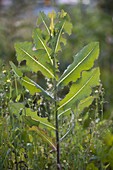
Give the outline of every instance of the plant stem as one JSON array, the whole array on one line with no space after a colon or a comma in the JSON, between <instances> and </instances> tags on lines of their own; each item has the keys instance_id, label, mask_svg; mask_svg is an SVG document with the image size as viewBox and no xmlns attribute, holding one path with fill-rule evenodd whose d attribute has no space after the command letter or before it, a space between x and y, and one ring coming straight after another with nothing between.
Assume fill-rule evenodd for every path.
<instances>
[{"instance_id":1,"label":"plant stem","mask_svg":"<svg viewBox=\"0 0 113 170\"><path fill-rule=\"evenodd\" d=\"M57 169L60 170L61 170L60 159L60 150L59 137L59 129L58 116L57 105L57 101L55 101L55 112L56 126L56 137L57 151Z\"/></svg>"},{"instance_id":2,"label":"plant stem","mask_svg":"<svg viewBox=\"0 0 113 170\"><path fill-rule=\"evenodd\" d=\"M60 157L60 144L59 141L60 143L59 138L59 126L58 117L58 113L57 106L58 108L57 103L57 86L56 85L57 83L55 77L56 79L56 58L54 53L54 62L53 60L54 68L54 78L55 76L54 81L54 111L55 119L56 133L56 138L57 152L57 170L61 170Z\"/></svg>"}]
</instances>

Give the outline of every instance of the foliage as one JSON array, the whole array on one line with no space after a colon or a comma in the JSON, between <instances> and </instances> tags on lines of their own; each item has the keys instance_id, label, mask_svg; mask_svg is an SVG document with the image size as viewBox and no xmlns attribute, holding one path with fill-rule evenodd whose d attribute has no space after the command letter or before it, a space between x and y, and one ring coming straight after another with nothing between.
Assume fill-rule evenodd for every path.
<instances>
[{"instance_id":1,"label":"foliage","mask_svg":"<svg viewBox=\"0 0 113 170\"><path fill-rule=\"evenodd\" d=\"M101 79L106 92L105 95L105 101L107 101L105 105L104 106L106 114L105 116L108 117L112 111L112 101L113 103L112 93L111 88L112 90L113 83L111 74L113 66L113 59L112 61L113 50L112 45L113 47L113 31L112 26L113 28L112 16L99 9L95 6L96 7L83 6L79 4L80 5L72 6L61 6L61 8L62 8L70 14L73 26L73 33L70 37L67 45L64 49L61 54L65 59L63 63L62 57L60 57L61 69L62 72L66 67L72 61L70 57L70 52L71 50L74 55L74 50L72 49L76 49L76 51L80 51L80 46L84 46L84 44L88 44L92 41L96 41L100 42L100 55L99 60L98 60L101 72ZM107 4L110 1L106 1ZM109 5L111 8L111 3ZM106 8L107 10L107 5Z\"/></svg>"},{"instance_id":2,"label":"foliage","mask_svg":"<svg viewBox=\"0 0 113 170\"><path fill-rule=\"evenodd\" d=\"M56 165L57 163L57 169L79 169L105 169L108 167L112 167L112 143L113 137L111 129L104 133L103 129L108 127L108 123L108 122L103 120L103 89L100 83L100 73L99 68L95 66L95 60L98 59L99 51L99 46L98 42L92 42L87 45L73 57L73 61L62 74L60 70L61 70L59 63L59 54L62 50L62 48L66 43L66 34L71 35L72 24L70 23L70 19L67 13L62 10L57 16L54 12L50 13L47 17L44 13L40 13L40 16L38 20L38 27L33 30L33 43L27 42L16 43L15 46L18 63L18 68L14 63L10 62L12 68L12 72L7 72L4 68L2 69L0 82L2 86L0 86L1 104L1 115L0 130L1 134L0 141L0 154L3 155L0 159L0 164L2 169L56 169ZM45 84L43 87L41 84L37 79L40 73ZM110 143L107 139L109 135ZM104 154L108 152L108 157ZM25 66L22 65L24 61ZM22 68L25 67L26 71Z\"/></svg>"},{"instance_id":3,"label":"foliage","mask_svg":"<svg viewBox=\"0 0 113 170\"><path fill-rule=\"evenodd\" d=\"M45 126L44 128L50 127L49 134L52 130L56 130L56 141L57 149L54 143L51 144L57 152L57 164L60 164L60 160L59 149L59 137L58 114L62 114L62 110L65 114L66 109L70 109L71 113L75 107L76 108L80 101L84 99L90 95L92 88L99 84L99 71L97 68L90 70L90 69L93 65L95 60L98 56L98 43L94 43L90 44L84 48L81 52L74 57L74 62L67 69L61 77L59 82L57 73L59 69L57 63L58 58L57 56L59 51L61 51L61 42L65 45L66 41L64 36L64 32L70 34L72 26L70 22L69 23L69 18L67 14L63 11L57 15L53 12L49 14L49 18L47 18L43 12L40 17L43 23L44 27L42 25L37 28L33 31L33 36L34 42L33 46L30 42L20 43L16 43L15 47L17 54L17 59L19 62L26 61L26 65L30 70L34 72L41 71L43 75L47 77L52 79L53 87L52 91L48 92L43 89L35 82L31 80L22 74L16 67L13 63L11 63L12 69L24 84L23 85L29 90L35 92L42 92L45 97L49 97L50 101L51 101L53 106L53 111L51 108L51 113L52 117L56 117L56 129L53 124L49 125L49 122L45 122L45 118L38 118L37 113L32 112L24 107L25 114L24 119L26 124L32 127L30 130L36 131L39 135L40 129L39 130L40 124ZM64 85L68 85L69 82L73 82L72 83L70 90L66 97L59 101L57 93L60 91L60 87L61 81ZM51 143L49 139L45 135L41 138L45 138ZM88 94L85 92L91 87ZM42 53L45 54L42 59ZM35 91L34 87L38 88ZM89 70L87 73L85 70ZM74 88L77 91L73 91ZM42 27L43 33L41 30ZM30 86L27 85L30 84ZM52 133L51 136L52 139ZM53 90L53 95L52 93Z\"/></svg>"},{"instance_id":4,"label":"foliage","mask_svg":"<svg viewBox=\"0 0 113 170\"><path fill-rule=\"evenodd\" d=\"M113 98L111 89L113 85L113 80L111 74L113 66L112 67L113 59L112 61L113 47L112 49L113 41L113 31L112 27L113 27L112 17L111 12L112 14L112 5L111 0L106 1L104 0L100 0L96 2L102 6L103 11L101 9L91 5L85 6L80 5L70 6L71 5L65 6L56 6L58 11L61 7L70 14L73 25L73 33L68 40L68 44L66 46L62 51L62 55L64 59L62 62L62 57L59 57L60 61L60 68L62 72L72 61L72 59L70 56L70 51L72 51L72 55L74 55L75 51L79 51L81 47L93 41L100 41L100 47L101 51L100 52L99 63L101 71L101 79L106 92L105 97L106 104L104 105L106 112L106 118L112 111L112 106ZM40 8L43 9L39 2L37 7L37 1L34 1L34 3L27 1L22 1L22 3L18 3L21 1L14 1L10 8L1 8L0 13L0 39L1 37L0 46L0 55L2 59L8 64L9 60L13 60L16 64L16 58L14 57L15 53L13 44L18 41L31 40L30 34L31 36L32 27L34 27L37 14ZM42 81L41 76L37 76L43 86L44 84ZM105 11L109 11L107 13L103 12ZM49 6L47 9L50 10ZM45 11L45 6L44 9Z\"/></svg>"}]
</instances>

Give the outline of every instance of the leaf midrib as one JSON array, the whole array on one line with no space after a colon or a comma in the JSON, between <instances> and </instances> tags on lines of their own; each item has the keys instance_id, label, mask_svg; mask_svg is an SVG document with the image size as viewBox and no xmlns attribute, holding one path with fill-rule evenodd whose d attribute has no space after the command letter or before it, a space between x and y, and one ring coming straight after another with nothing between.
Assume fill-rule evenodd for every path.
<instances>
[{"instance_id":1,"label":"leaf midrib","mask_svg":"<svg viewBox=\"0 0 113 170\"><path fill-rule=\"evenodd\" d=\"M55 76L46 68L46 67L36 60L34 60L36 59L32 57L29 53L24 50L25 49L20 48L20 50L21 50L27 55L34 61L43 68L53 77Z\"/></svg>"},{"instance_id":2,"label":"leaf midrib","mask_svg":"<svg viewBox=\"0 0 113 170\"><path fill-rule=\"evenodd\" d=\"M36 118L31 117L31 119L37 122L39 122L39 123L44 125L50 127L50 128L55 130L55 127L52 126L48 124L43 122L40 120L34 119ZM27 116L29 116L28 114Z\"/></svg>"},{"instance_id":3,"label":"leaf midrib","mask_svg":"<svg viewBox=\"0 0 113 170\"><path fill-rule=\"evenodd\" d=\"M65 23L66 22L64 22L60 30L57 40L55 48L55 53L56 53L59 41L61 34L62 31L64 27Z\"/></svg>"},{"instance_id":4,"label":"leaf midrib","mask_svg":"<svg viewBox=\"0 0 113 170\"><path fill-rule=\"evenodd\" d=\"M49 53L45 45L41 39L38 35L37 33L37 36L43 46L46 51L50 61L53 66L53 62Z\"/></svg>"},{"instance_id":5,"label":"leaf midrib","mask_svg":"<svg viewBox=\"0 0 113 170\"><path fill-rule=\"evenodd\" d=\"M93 77L95 76L93 74L88 81L82 86L83 87L79 89L79 91L74 95L66 102L59 107L58 110L65 106L67 104L74 99L72 98L76 98L74 97L76 96L80 93L79 92L81 92L83 89L89 82L92 78Z\"/></svg>"},{"instance_id":6,"label":"leaf midrib","mask_svg":"<svg viewBox=\"0 0 113 170\"><path fill-rule=\"evenodd\" d=\"M95 48L94 48L86 55L87 56L82 59L84 60L82 60L70 71L69 72L66 76L65 74L65 77L61 79L62 80L58 82L57 86L63 81L71 74L72 74L72 71L73 73L75 69L85 60L86 60L87 57L93 52Z\"/></svg>"},{"instance_id":7,"label":"leaf midrib","mask_svg":"<svg viewBox=\"0 0 113 170\"><path fill-rule=\"evenodd\" d=\"M49 35L50 35L50 32L44 19L43 20L43 16L41 14L41 18L46 28Z\"/></svg>"}]
</instances>

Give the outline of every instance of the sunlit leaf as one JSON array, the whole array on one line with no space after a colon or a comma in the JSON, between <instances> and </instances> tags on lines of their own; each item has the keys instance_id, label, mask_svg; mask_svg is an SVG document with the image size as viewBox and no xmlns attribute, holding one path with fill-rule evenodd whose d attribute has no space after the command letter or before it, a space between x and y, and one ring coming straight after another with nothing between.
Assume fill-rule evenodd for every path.
<instances>
[{"instance_id":1,"label":"sunlit leaf","mask_svg":"<svg viewBox=\"0 0 113 170\"><path fill-rule=\"evenodd\" d=\"M74 109L75 114L77 111L78 114L82 113L82 112L84 109L89 107L92 103L95 97L94 96L90 96L86 98L82 100L81 100L77 107L77 108Z\"/></svg>"},{"instance_id":2,"label":"sunlit leaf","mask_svg":"<svg viewBox=\"0 0 113 170\"><path fill-rule=\"evenodd\" d=\"M61 51L61 44L67 45L66 44L66 40L64 36L65 33L69 34L70 36L72 28L72 24L69 20L68 14L62 10L60 14L59 13L59 18L57 19L61 20L57 23L56 22L55 29L55 37L53 38L54 42L54 52L57 53L59 51Z\"/></svg>"},{"instance_id":3,"label":"sunlit leaf","mask_svg":"<svg viewBox=\"0 0 113 170\"><path fill-rule=\"evenodd\" d=\"M63 45L61 44L66 45L66 41L65 37L66 39L65 35L66 33L70 35L71 34L72 26L71 22L68 20L70 20L67 14L67 13L62 10L61 13L60 12L57 18L55 19L58 20L58 21L54 23L54 37L53 35L51 39L50 37L50 41L51 47L54 51L55 54L60 51L61 51L61 45ZM50 14L51 17L53 17L53 14Z\"/></svg>"},{"instance_id":4,"label":"sunlit leaf","mask_svg":"<svg viewBox=\"0 0 113 170\"><path fill-rule=\"evenodd\" d=\"M49 35L45 35L46 38L43 38L41 30L38 28L36 28L33 33L33 37L35 45L35 47L38 51L40 49L45 50L46 54L48 58L49 59L45 62L50 62L53 66L53 61L52 61L50 53L51 53L51 49L47 46L47 40L48 42L47 36ZM43 59L45 59L44 57Z\"/></svg>"},{"instance_id":5,"label":"sunlit leaf","mask_svg":"<svg viewBox=\"0 0 113 170\"><path fill-rule=\"evenodd\" d=\"M88 70L93 67L94 63L94 61L98 58L99 52L99 46L98 42L94 42L92 43L91 43L83 48L79 53L74 56L74 62L70 65L68 67L64 72L60 78L59 82L58 82L57 86L61 84L62 82L65 85L69 83L71 81L76 82L76 81L80 76L82 71L84 70Z\"/></svg>"},{"instance_id":6,"label":"sunlit leaf","mask_svg":"<svg viewBox=\"0 0 113 170\"><path fill-rule=\"evenodd\" d=\"M61 112L58 116L59 117L65 115L63 116L70 115L71 111L71 108L70 108L68 109L67 109Z\"/></svg>"},{"instance_id":7,"label":"sunlit leaf","mask_svg":"<svg viewBox=\"0 0 113 170\"><path fill-rule=\"evenodd\" d=\"M32 50L33 46L32 43L28 42L23 42L21 43L16 43L15 46L17 56L17 60L20 62L24 60L26 60L26 64L31 70L32 71L34 72L41 71L44 76L47 76L49 78L53 78L54 76L52 72L45 66L40 62L38 60L36 56L37 56L37 55L36 51L34 51Z\"/></svg>"},{"instance_id":8,"label":"sunlit leaf","mask_svg":"<svg viewBox=\"0 0 113 170\"><path fill-rule=\"evenodd\" d=\"M58 31L54 39L55 42L54 45L55 43L54 47L54 51L55 53L61 50L61 44L62 42L65 46L66 45L66 41L62 36L63 30L65 23L65 21L63 21L60 25L59 23L60 27L59 26Z\"/></svg>"},{"instance_id":9,"label":"sunlit leaf","mask_svg":"<svg viewBox=\"0 0 113 170\"><path fill-rule=\"evenodd\" d=\"M19 77L22 84L22 85L26 87L26 89L28 89L29 90L31 94L36 94L34 93L42 92L42 94L43 94L47 97L52 98L44 89L32 80L30 79L26 76L23 77L23 73L15 66L13 62L10 62L11 68L12 66L13 71L17 77Z\"/></svg>"},{"instance_id":10,"label":"sunlit leaf","mask_svg":"<svg viewBox=\"0 0 113 170\"><path fill-rule=\"evenodd\" d=\"M38 18L37 24L38 26L42 25L43 22L43 24L46 29L48 34L50 35L50 29L49 28L50 24L50 20L44 12L40 12Z\"/></svg>"},{"instance_id":11,"label":"sunlit leaf","mask_svg":"<svg viewBox=\"0 0 113 170\"><path fill-rule=\"evenodd\" d=\"M30 108L26 108L26 117L27 121L29 119L29 122L31 126L35 125L39 125L45 127L46 128L47 127L53 130L55 130L55 127L46 119L48 118L43 118L38 116L37 113L38 112L31 111L31 109ZM31 118L30 120L29 117ZM28 119L27 118L28 117Z\"/></svg>"},{"instance_id":12,"label":"sunlit leaf","mask_svg":"<svg viewBox=\"0 0 113 170\"><path fill-rule=\"evenodd\" d=\"M82 100L81 100L77 107L75 106L74 111L75 115L77 111L77 115L78 114L82 113L83 110L91 105L94 99L94 96L90 96L86 98ZM59 115L59 117L63 115L66 116L66 115L70 115L72 110L70 109L72 108L69 108L63 111L64 112L59 113L58 117Z\"/></svg>"},{"instance_id":13,"label":"sunlit leaf","mask_svg":"<svg viewBox=\"0 0 113 170\"><path fill-rule=\"evenodd\" d=\"M61 12L59 14L60 18L59 16L59 20L64 19L62 20L66 20L65 21L64 29L67 34L70 35L72 31L72 23L70 22L70 18L68 14L66 14L68 13L63 10L61 10Z\"/></svg>"},{"instance_id":14,"label":"sunlit leaf","mask_svg":"<svg viewBox=\"0 0 113 170\"><path fill-rule=\"evenodd\" d=\"M65 32L69 35L71 35L72 29L72 23L68 21L66 21L64 27Z\"/></svg>"},{"instance_id":15,"label":"sunlit leaf","mask_svg":"<svg viewBox=\"0 0 113 170\"><path fill-rule=\"evenodd\" d=\"M90 70L92 71L84 71L82 74L82 78L81 78L76 82L78 83L75 83L71 86L70 91L66 96L64 99L59 102L59 106L58 110L63 109L67 109L71 107L74 107L75 108L78 103L82 100L86 98L91 94L92 90L92 88L98 85L99 85L99 79L100 73L98 68L94 69Z\"/></svg>"}]
</instances>

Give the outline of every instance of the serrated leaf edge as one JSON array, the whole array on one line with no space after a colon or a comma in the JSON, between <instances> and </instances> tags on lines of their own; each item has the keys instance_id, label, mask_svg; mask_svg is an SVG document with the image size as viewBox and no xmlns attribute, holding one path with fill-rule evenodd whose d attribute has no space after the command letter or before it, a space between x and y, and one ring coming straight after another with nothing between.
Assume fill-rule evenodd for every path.
<instances>
[{"instance_id":1,"label":"serrated leaf edge","mask_svg":"<svg viewBox=\"0 0 113 170\"><path fill-rule=\"evenodd\" d=\"M70 65L68 67L61 76L60 79L62 79L58 82L57 87L61 84L61 82L65 80L78 66L91 54L94 50L96 48L94 48L86 55L87 56L83 58L71 71L66 75L64 76L66 77L62 78L63 76L69 68L73 63ZM76 56L76 55L75 54L75 56Z\"/></svg>"},{"instance_id":2,"label":"serrated leaf edge","mask_svg":"<svg viewBox=\"0 0 113 170\"><path fill-rule=\"evenodd\" d=\"M52 65L53 65L53 60L52 60L50 55L45 45L41 39L38 35L39 34L36 34L38 38L43 46L47 54Z\"/></svg>"},{"instance_id":3,"label":"serrated leaf edge","mask_svg":"<svg viewBox=\"0 0 113 170\"><path fill-rule=\"evenodd\" d=\"M62 31L65 24L65 22L64 22L60 30L57 40L55 48L55 53L56 53L59 41L61 34Z\"/></svg>"},{"instance_id":4,"label":"serrated leaf edge","mask_svg":"<svg viewBox=\"0 0 113 170\"><path fill-rule=\"evenodd\" d=\"M27 55L34 61L39 65L45 69L53 78L54 76L46 67L36 60L34 59L36 58L34 58L27 52L21 48L19 49L21 50ZM40 69L40 71L41 71L41 70Z\"/></svg>"},{"instance_id":5,"label":"serrated leaf edge","mask_svg":"<svg viewBox=\"0 0 113 170\"><path fill-rule=\"evenodd\" d=\"M94 78L94 74L89 78L91 79L87 79L89 80L82 86L83 87L79 89L77 93L74 93L76 94L72 96L68 101L61 105L58 109L59 110L72 100L74 99L72 98L75 98L84 87L89 83L92 78L93 76Z\"/></svg>"}]
</instances>

